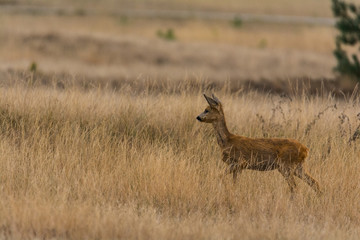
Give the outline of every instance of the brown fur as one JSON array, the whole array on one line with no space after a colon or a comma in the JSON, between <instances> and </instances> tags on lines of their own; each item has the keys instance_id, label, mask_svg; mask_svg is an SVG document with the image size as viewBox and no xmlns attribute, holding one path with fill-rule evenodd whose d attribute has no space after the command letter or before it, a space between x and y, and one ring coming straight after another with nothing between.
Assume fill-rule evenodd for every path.
<instances>
[{"instance_id":1,"label":"brown fur","mask_svg":"<svg viewBox=\"0 0 360 240\"><path fill-rule=\"evenodd\" d=\"M229 165L224 175L232 173L234 182L236 182L237 174L244 169L263 171L273 170L277 169L284 177L288 183L292 194L296 186L294 176L297 176L308 184L319 194L321 193L319 186L316 180L311 177L303 168L303 164L308 154L309 149L295 139L265 138L251 138L235 135L229 132L227 128L222 106L219 100L214 96L211 98L203 94L210 105L197 118L199 121L212 124L215 130L218 143L221 149L223 155L222 160Z\"/></svg>"}]
</instances>

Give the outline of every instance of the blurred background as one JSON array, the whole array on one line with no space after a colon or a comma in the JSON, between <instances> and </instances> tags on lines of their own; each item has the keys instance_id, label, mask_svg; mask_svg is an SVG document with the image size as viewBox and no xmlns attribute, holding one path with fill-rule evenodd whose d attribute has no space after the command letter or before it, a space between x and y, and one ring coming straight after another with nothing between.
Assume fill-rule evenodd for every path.
<instances>
[{"instance_id":1,"label":"blurred background","mask_svg":"<svg viewBox=\"0 0 360 240\"><path fill-rule=\"evenodd\" d=\"M337 77L333 70L337 62L333 54L337 31L334 27L330 0L260 0L256 1L234 0L104 0L100 1L90 0L55 0L51 1L31 0L0 0L0 77L4 79L17 72L34 71L41 72L46 82L50 79L66 76L71 78L112 84L117 86L124 82L135 82L150 79L158 81L182 81L186 79L202 79L218 83L225 81L240 83L269 84L278 87L285 81L292 81L303 79L313 82L325 81L337 85ZM352 1L360 4L360 0Z\"/></svg>"}]
</instances>

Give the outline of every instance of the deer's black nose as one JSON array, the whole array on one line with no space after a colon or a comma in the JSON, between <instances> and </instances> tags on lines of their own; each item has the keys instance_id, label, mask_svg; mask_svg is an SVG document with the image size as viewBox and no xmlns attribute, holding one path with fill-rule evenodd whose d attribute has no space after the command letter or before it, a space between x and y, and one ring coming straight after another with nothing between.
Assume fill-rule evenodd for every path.
<instances>
[{"instance_id":1,"label":"deer's black nose","mask_svg":"<svg viewBox=\"0 0 360 240\"><path fill-rule=\"evenodd\" d=\"M201 121L201 118L198 116L195 118L199 121Z\"/></svg>"}]
</instances>

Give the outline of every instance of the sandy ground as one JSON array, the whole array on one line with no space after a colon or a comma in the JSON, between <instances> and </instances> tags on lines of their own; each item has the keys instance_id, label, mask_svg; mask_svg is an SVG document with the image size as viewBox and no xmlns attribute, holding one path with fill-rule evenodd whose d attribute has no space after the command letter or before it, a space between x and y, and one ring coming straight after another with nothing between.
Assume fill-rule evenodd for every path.
<instances>
[{"instance_id":1,"label":"sandy ground","mask_svg":"<svg viewBox=\"0 0 360 240\"><path fill-rule=\"evenodd\" d=\"M332 43L331 39L332 33L328 28L320 27L278 26L274 25L264 26L258 24L246 26L240 29L234 29L227 23L204 23L200 21L165 21L155 20L148 22L144 20L125 24L119 23L119 19L113 19L94 17L89 18L28 16L22 17L10 15L3 17L0 27L0 68L3 72L9 69L28 69L32 62L36 62L38 69L46 73L55 72L66 72L72 74L79 74L90 77L107 77L130 80L141 78L155 78L180 80L186 77L200 77L211 80L218 81L229 79L239 81L247 80L258 81L262 79L269 80L303 78L327 79L335 77L331 69L335 66L335 60L331 53ZM165 29L175 28L177 40L169 41L159 38L156 32Z\"/></svg>"},{"instance_id":2,"label":"sandy ground","mask_svg":"<svg viewBox=\"0 0 360 240\"><path fill-rule=\"evenodd\" d=\"M105 38L90 35L68 36L51 33L45 34L20 34L4 36L1 40L7 47L1 58L1 68L26 68L32 59L37 62L39 68L45 71L61 72L65 71L87 75L109 76L130 79L143 76L180 79L187 75L202 76L206 78L217 80L226 79L236 79L243 80L250 79L254 80L276 78L282 79L300 77L323 78L332 78L332 73L331 69L334 64L334 60L331 55L290 50L252 49L235 46L210 44L167 42L160 40L151 40L137 39L129 37ZM13 52L8 50L14 48Z\"/></svg>"}]
</instances>

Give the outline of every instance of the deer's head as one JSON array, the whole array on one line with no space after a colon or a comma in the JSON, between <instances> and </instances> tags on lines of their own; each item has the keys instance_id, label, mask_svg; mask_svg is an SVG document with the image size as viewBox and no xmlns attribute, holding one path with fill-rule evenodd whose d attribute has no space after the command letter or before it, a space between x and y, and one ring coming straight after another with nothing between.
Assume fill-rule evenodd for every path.
<instances>
[{"instance_id":1,"label":"deer's head","mask_svg":"<svg viewBox=\"0 0 360 240\"><path fill-rule=\"evenodd\" d=\"M198 116L197 117L196 119L201 122L210 123L217 121L223 117L223 112L221 103L219 99L212 94L212 97L208 97L208 96L204 94L204 96L207 101L209 105L205 110L205 111Z\"/></svg>"}]
</instances>

